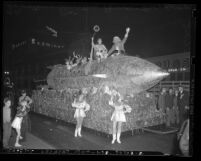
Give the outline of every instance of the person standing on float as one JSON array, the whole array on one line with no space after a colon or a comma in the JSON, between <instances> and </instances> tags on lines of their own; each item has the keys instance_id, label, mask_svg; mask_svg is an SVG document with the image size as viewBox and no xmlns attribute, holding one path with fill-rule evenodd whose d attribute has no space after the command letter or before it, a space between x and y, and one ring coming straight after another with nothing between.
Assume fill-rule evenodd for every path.
<instances>
[{"instance_id":1,"label":"person standing on float","mask_svg":"<svg viewBox=\"0 0 201 161\"><path fill-rule=\"evenodd\" d=\"M126 33L122 41L118 36L113 37L113 45L111 49L110 49L108 53L108 57L111 56L116 56L120 54L125 54L125 52L124 45L128 37L128 33L130 32L130 28L127 28L126 31Z\"/></svg>"},{"instance_id":2,"label":"person standing on float","mask_svg":"<svg viewBox=\"0 0 201 161\"><path fill-rule=\"evenodd\" d=\"M98 37L97 44L94 44L93 41L93 36L92 39L92 45L94 49L94 51L95 59L100 60L105 59L103 58L107 58L107 51L108 51L104 44L102 44L102 40L103 39L99 38Z\"/></svg>"},{"instance_id":3,"label":"person standing on float","mask_svg":"<svg viewBox=\"0 0 201 161\"><path fill-rule=\"evenodd\" d=\"M76 118L77 123L76 125L75 132L74 136L77 137L77 134L80 138L82 136L81 134L81 130L82 126L83 118L87 116L86 115L85 112L90 110L90 106L86 101L84 98L83 92L82 94L80 91L78 98L79 99L74 99L74 102L72 103L72 107L76 108L74 116L74 118Z\"/></svg>"},{"instance_id":4,"label":"person standing on float","mask_svg":"<svg viewBox=\"0 0 201 161\"><path fill-rule=\"evenodd\" d=\"M122 101L122 99L119 93L115 94L112 94L111 98L109 102L109 105L113 106L115 109L112 115L111 120L112 122L113 120L113 136L112 143L113 145L115 141L117 138L117 141L120 145L121 141L120 142L121 131L121 127L123 122L127 122L126 121L125 113L130 113L131 111L131 107L127 105L125 105ZM116 126L118 126L117 130L116 127Z\"/></svg>"}]
</instances>

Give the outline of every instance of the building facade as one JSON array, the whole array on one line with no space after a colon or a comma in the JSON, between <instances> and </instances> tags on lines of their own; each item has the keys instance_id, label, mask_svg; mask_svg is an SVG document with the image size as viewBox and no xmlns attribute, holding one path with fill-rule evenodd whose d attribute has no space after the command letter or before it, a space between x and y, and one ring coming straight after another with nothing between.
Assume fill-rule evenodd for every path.
<instances>
[{"instance_id":1,"label":"building facade","mask_svg":"<svg viewBox=\"0 0 201 161\"><path fill-rule=\"evenodd\" d=\"M50 69L47 69L47 66L51 65L60 64L64 64L64 59L69 57L68 50L62 40L56 41L49 38L45 36L39 36L35 35L31 38L12 45L11 51L11 55L16 55L18 54L19 56L24 54L24 56L28 55L25 62L22 61L22 58L18 58L18 55L16 58L12 58L13 62L11 64L10 72L12 75L13 81L16 87L19 88L33 89L35 86L35 80L41 80L45 79ZM161 67L162 69L166 69L170 74L170 75L162 81L190 81L190 52L186 52L184 53L178 53L170 55L160 56L147 58L147 60ZM36 84L43 84L47 82L39 82ZM34 59L34 54L36 56Z\"/></svg>"},{"instance_id":2,"label":"building facade","mask_svg":"<svg viewBox=\"0 0 201 161\"><path fill-rule=\"evenodd\" d=\"M178 53L170 55L160 56L147 58L146 60L147 60L159 66L163 69L167 70L167 71L171 74L162 81L190 81L190 52L186 52L184 53Z\"/></svg>"},{"instance_id":3,"label":"building facade","mask_svg":"<svg viewBox=\"0 0 201 161\"><path fill-rule=\"evenodd\" d=\"M85 44L90 44L89 42L85 43L81 40L87 40L91 41L89 33L80 33L74 36L68 37L63 37L59 38L50 36L45 34L32 33L30 38L16 42L10 45L9 49L5 52L7 57L7 61L5 64L9 67L9 71L16 88L21 89L34 89L38 85L47 83L44 81L34 81L37 80L45 80L47 76L50 71L47 67L48 66L59 64L65 64L65 59L66 59L73 55L73 50L77 54L83 55L83 53L89 53L91 49L85 50Z\"/></svg>"}]
</instances>

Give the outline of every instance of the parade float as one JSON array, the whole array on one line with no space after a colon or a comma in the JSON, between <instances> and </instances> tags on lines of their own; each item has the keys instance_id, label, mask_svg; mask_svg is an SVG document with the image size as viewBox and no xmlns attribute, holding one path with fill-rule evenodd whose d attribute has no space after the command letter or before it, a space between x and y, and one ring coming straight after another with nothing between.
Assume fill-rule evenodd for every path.
<instances>
[{"instance_id":1,"label":"parade float","mask_svg":"<svg viewBox=\"0 0 201 161\"><path fill-rule=\"evenodd\" d=\"M85 95L86 100L91 108L86 114L87 115L83 122L83 126L96 131L108 134L112 134L112 125L111 116L114 109L108 103L111 96L108 94L107 90L116 90L119 94L123 96L123 101L131 107L132 111L126 115L127 122L122 127L122 132L124 132L151 126L163 124L164 120L164 114L156 108L156 99L154 95L146 91L155 85L169 74L156 65L137 57L122 55L113 57L109 57L99 63L96 59L87 63L78 65L70 70L67 69L66 65L55 65L47 76L47 85L42 87L40 90L35 90L32 96L33 102L33 111L50 117L65 121L66 122L75 124L77 122L73 117L75 110L71 104L79 90L82 90Z\"/></svg>"}]
</instances>

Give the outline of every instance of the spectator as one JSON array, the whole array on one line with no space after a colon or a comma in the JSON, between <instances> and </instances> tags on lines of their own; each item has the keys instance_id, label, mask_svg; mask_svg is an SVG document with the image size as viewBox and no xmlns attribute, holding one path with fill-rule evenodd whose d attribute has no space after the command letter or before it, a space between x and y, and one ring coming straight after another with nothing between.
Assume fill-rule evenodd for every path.
<instances>
[{"instance_id":1,"label":"spectator","mask_svg":"<svg viewBox=\"0 0 201 161\"><path fill-rule=\"evenodd\" d=\"M188 156L189 154L189 121L190 123L189 119L188 119L184 121L182 125L178 134L179 147L181 151L181 152L184 156Z\"/></svg>"},{"instance_id":2,"label":"spectator","mask_svg":"<svg viewBox=\"0 0 201 161\"><path fill-rule=\"evenodd\" d=\"M16 112L14 106L15 100L15 96L13 88L12 90L7 91L6 93L6 97L8 97L11 101L11 107L10 105L11 111L11 122L13 120Z\"/></svg>"},{"instance_id":3,"label":"spectator","mask_svg":"<svg viewBox=\"0 0 201 161\"><path fill-rule=\"evenodd\" d=\"M15 129L16 129L17 135L15 145L15 147L19 147L23 146L19 144L19 140L23 138L21 135L21 126L23 118L26 114L26 109L27 103L26 101L22 101L21 100L20 105L17 109L18 109L17 113L13 121L11 126Z\"/></svg>"},{"instance_id":4,"label":"spectator","mask_svg":"<svg viewBox=\"0 0 201 161\"><path fill-rule=\"evenodd\" d=\"M165 100L165 104L166 108L165 106L166 112L166 126L171 126L169 125L174 124L175 120L174 120L173 105L174 96L173 89L171 88L169 88L169 93L166 95Z\"/></svg>"},{"instance_id":5,"label":"spectator","mask_svg":"<svg viewBox=\"0 0 201 161\"><path fill-rule=\"evenodd\" d=\"M27 108L25 109L27 113L24 117L22 121L22 126L21 131L22 129L21 134L22 132L23 141L26 141L26 138L27 130L31 131L31 123L28 113L30 110L30 104L33 102L31 98L28 96L27 95L25 90L22 90L21 94L22 94L19 99L19 103L20 105L22 101L26 101L27 102L26 106Z\"/></svg>"},{"instance_id":6,"label":"spectator","mask_svg":"<svg viewBox=\"0 0 201 161\"><path fill-rule=\"evenodd\" d=\"M174 112L173 111L174 115L175 121L178 126L179 122L179 113L178 104L178 100L179 92L177 88L175 91L175 92L173 104L173 108Z\"/></svg>"},{"instance_id":7,"label":"spectator","mask_svg":"<svg viewBox=\"0 0 201 161\"><path fill-rule=\"evenodd\" d=\"M11 134L11 110L10 108L11 104L11 100L9 98L5 98L4 100L3 115L3 144L4 148L7 148L9 143L9 141Z\"/></svg>"},{"instance_id":8,"label":"spectator","mask_svg":"<svg viewBox=\"0 0 201 161\"><path fill-rule=\"evenodd\" d=\"M185 120L187 119L189 110L189 94L186 90L185 92L182 86L180 86L179 89L179 97L178 101L179 113L179 117L180 125L182 125L184 121Z\"/></svg>"},{"instance_id":9,"label":"spectator","mask_svg":"<svg viewBox=\"0 0 201 161\"><path fill-rule=\"evenodd\" d=\"M162 88L160 94L159 95L158 102L158 106L159 110L163 112L164 114L165 112L165 102L166 92L166 88Z\"/></svg>"}]
</instances>

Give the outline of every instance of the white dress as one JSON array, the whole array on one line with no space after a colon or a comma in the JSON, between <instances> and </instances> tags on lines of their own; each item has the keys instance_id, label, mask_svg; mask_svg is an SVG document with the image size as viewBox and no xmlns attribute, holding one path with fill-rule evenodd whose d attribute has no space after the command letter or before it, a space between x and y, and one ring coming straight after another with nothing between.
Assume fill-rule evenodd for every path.
<instances>
[{"instance_id":1,"label":"white dress","mask_svg":"<svg viewBox=\"0 0 201 161\"><path fill-rule=\"evenodd\" d=\"M111 99L109 102L109 106L110 105L114 107L115 107L115 109L112 115L111 120L111 121L126 122L125 112L122 110L125 108L128 110L126 111L130 111L130 107L126 105L125 105L122 103L114 103Z\"/></svg>"},{"instance_id":2,"label":"white dress","mask_svg":"<svg viewBox=\"0 0 201 161\"><path fill-rule=\"evenodd\" d=\"M86 117L85 111L84 111L86 107L87 112L88 111L90 107L89 104L86 103L86 101L82 101L84 102L74 102L73 101L72 106L76 108L74 115L74 118L81 117Z\"/></svg>"},{"instance_id":3,"label":"white dress","mask_svg":"<svg viewBox=\"0 0 201 161\"><path fill-rule=\"evenodd\" d=\"M18 117L16 116L13 121L11 125L13 128L17 129L21 129L21 125L23 117Z\"/></svg>"},{"instance_id":4,"label":"white dress","mask_svg":"<svg viewBox=\"0 0 201 161\"><path fill-rule=\"evenodd\" d=\"M94 45L95 52L97 57L101 56L100 57L102 58L100 59L105 58L107 57L107 51L106 47L102 44L98 44Z\"/></svg>"}]
</instances>

